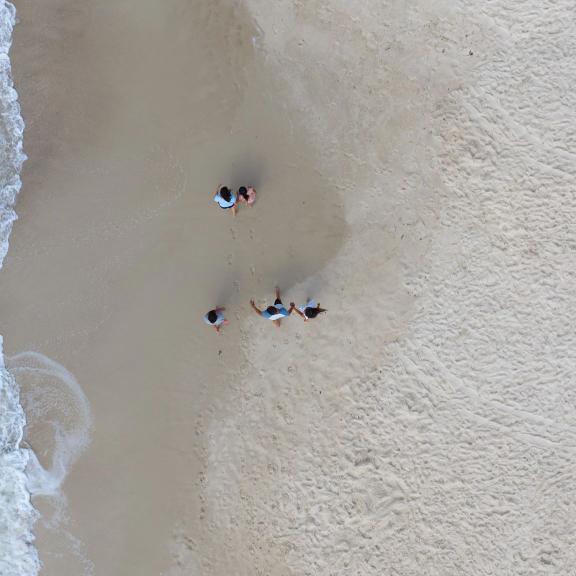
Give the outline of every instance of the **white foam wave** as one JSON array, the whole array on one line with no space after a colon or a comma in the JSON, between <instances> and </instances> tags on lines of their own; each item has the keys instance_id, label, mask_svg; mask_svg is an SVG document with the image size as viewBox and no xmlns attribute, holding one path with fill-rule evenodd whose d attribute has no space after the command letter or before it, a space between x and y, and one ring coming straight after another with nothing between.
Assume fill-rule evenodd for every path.
<instances>
[{"instance_id":1,"label":"white foam wave","mask_svg":"<svg viewBox=\"0 0 576 576\"><path fill-rule=\"evenodd\" d=\"M89 443L92 418L88 400L74 376L60 364L37 352L27 351L8 358L9 371L15 376L21 387L21 402L28 416L27 437L34 441L35 436L41 436L43 445L39 458L35 452L31 450L27 468L27 488L33 496L60 496L60 489L71 467Z\"/></svg>"},{"instance_id":2,"label":"white foam wave","mask_svg":"<svg viewBox=\"0 0 576 576\"><path fill-rule=\"evenodd\" d=\"M8 55L11 44L12 32L15 22L15 9L13 5L0 0L0 169L0 269L8 249L8 239L14 222L17 218L14 208L16 197L21 187L20 171L26 158L23 152L23 141L24 123L21 115L18 100L18 95L13 85L10 60Z\"/></svg>"},{"instance_id":3,"label":"white foam wave","mask_svg":"<svg viewBox=\"0 0 576 576\"><path fill-rule=\"evenodd\" d=\"M6 369L2 353L2 338L0 335L0 575L5 576L35 576L40 568L38 555L33 545L34 538L32 528L38 516L32 505L27 487L26 469L30 459L30 451L20 446L26 421L19 397L19 389L13 377ZM15 19L15 7L9 3L0 0L0 269L8 249L8 240L13 224L17 217L14 208L16 198L21 186L20 173L25 157L22 150L24 125L12 79L9 53Z\"/></svg>"},{"instance_id":4,"label":"white foam wave","mask_svg":"<svg viewBox=\"0 0 576 576\"><path fill-rule=\"evenodd\" d=\"M87 576L94 574L94 566L85 554L83 544L70 530L70 519L68 515L66 498L62 486L71 468L89 443L92 424L92 416L88 401L75 377L60 364L40 353L29 351L6 358L8 369L18 383L20 391L20 403L27 417L26 440L30 446L26 468L26 487L31 496L48 498L49 508L43 515L41 521L57 538L51 544L53 553L75 559L81 573Z\"/></svg>"},{"instance_id":5,"label":"white foam wave","mask_svg":"<svg viewBox=\"0 0 576 576\"><path fill-rule=\"evenodd\" d=\"M40 566L37 553L32 544L34 540L32 528L37 518L37 514L30 501L30 495L26 488L27 480L25 471L29 461L30 451L20 448L26 419L19 400L19 392L15 380L5 367L2 354L2 339L0 336L0 575L5 576L32 576L38 573Z\"/></svg>"}]
</instances>

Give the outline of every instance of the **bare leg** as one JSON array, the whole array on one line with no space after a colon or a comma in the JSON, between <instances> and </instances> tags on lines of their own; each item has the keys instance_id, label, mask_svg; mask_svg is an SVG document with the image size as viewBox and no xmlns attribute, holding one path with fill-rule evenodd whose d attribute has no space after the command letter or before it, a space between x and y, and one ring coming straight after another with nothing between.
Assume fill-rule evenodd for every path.
<instances>
[{"instance_id":1,"label":"bare leg","mask_svg":"<svg viewBox=\"0 0 576 576\"><path fill-rule=\"evenodd\" d=\"M276 326L277 327L279 328L281 325L281 320L279 319L275 319L277 320L273 320L273 322Z\"/></svg>"}]
</instances>

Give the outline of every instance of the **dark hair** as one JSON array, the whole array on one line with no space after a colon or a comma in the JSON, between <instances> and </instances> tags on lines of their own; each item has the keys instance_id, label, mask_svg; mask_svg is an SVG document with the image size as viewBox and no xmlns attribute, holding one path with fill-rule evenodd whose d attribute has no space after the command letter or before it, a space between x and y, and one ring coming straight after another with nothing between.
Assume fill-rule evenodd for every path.
<instances>
[{"instance_id":1,"label":"dark hair","mask_svg":"<svg viewBox=\"0 0 576 576\"><path fill-rule=\"evenodd\" d=\"M214 324L217 320L218 319L218 315L216 311L214 310L212 310L208 312L207 317L210 323Z\"/></svg>"},{"instance_id":2,"label":"dark hair","mask_svg":"<svg viewBox=\"0 0 576 576\"><path fill-rule=\"evenodd\" d=\"M219 193L220 195L225 201L230 202L232 197L231 191L228 187L224 186L220 189Z\"/></svg>"},{"instance_id":3,"label":"dark hair","mask_svg":"<svg viewBox=\"0 0 576 576\"><path fill-rule=\"evenodd\" d=\"M278 313L279 313L277 308L274 306L268 306L266 310L270 315L274 315Z\"/></svg>"},{"instance_id":4,"label":"dark hair","mask_svg":"<svg viewBox=\"0 0 576 576\"><path fill-rule=\"evenodd\" d=\"M310 319L317 317L320 313L326 312L326 310L321 308L317 308L306 307L304 311L305 316Z\"/></svg>"},{"instance_id":5,"label":"dark hair","mask_svg":"<svg viewBox=\"0 0 576 576\"><path fill-rule=\"evenodd\" d=\"M243 198L248 199L248 192L246 187L245 186L241 186L238 191L239 195L241 195Z\"/></svg>"}]
</instances>

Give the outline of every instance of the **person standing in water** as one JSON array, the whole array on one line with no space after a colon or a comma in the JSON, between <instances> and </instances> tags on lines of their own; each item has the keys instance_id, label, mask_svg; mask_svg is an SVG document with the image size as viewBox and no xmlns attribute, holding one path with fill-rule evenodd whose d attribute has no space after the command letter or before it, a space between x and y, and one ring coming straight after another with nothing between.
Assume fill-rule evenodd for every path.
<instances>
[{"instance_id":1,"label":"person standing in water","mask_svg":"<svg viewBox=\"0 0 576 576\"><path fill-rule=\"evenodd\" d=\"M223 209L231 209L233 214L236 215L237 207L237 195L233 193L231 189L226 186L218 186L217 192L214 197L214 201Z\"/></svg>"},{"instance_id":2,"label":"person standing in water","mask_svg":"<svg viewBox=\"0 0 576 576\"><path fill-rule=\"evenodd\" d=\"M273 322L278 327L280 327L282 319L291 315L294 308L291 304L289 311L285 308L281 300L279 288L276 288L276 298L273 306L269 306L264 310L260 310L255 304L254 299L250 300L250 303L255 312L259 315Z\"/></svg>"},{"instance_id":3,"label":"person standing in water","mask_svg":"<svg viewBox=\"0 0 576 576\"><path fill-rule=\"evenodd\" d=\"M291 308L295 310L304 320L305 322L311 319L316 318L319 314L328 311L320 307L320 303L316 303L314 299L308 299L306 305L297 308L293 302L290 303Z\"/></svg>"},{"instance_id":4,"label":"person standing in water","mask_svg":"<svg viewBox=\"0 0 576 576\"><path fill-rule=\"evenodd\" d=\"M246 203L250 206L254 203L256 196L256 192L253 187L249 187L241 186L238 191L238 201Z\"/></svg>"},{"instance_id":5,"label":"person standing in water","mask_svg":"<svg viewBox=\"0 0 576 576\"><path fill-rule=\"evenodd\" d=\"M225 309L224 307L217 307L204 315L203 319L205 323L209 325L214 327L217 332L219 333L222 326L228 324L228 320L226 320L223 313Z\"/></svg>"}]
</instances>

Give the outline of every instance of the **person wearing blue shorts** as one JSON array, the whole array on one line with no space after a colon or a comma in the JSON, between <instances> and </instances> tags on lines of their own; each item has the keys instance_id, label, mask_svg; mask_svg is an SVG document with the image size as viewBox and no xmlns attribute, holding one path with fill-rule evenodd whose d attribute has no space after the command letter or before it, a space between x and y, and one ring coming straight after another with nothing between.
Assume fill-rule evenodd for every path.
<instances>
[{"instance_id":1,"label":"person wearing blue shorts","mask_svg":"<svg viewBox=\"0 0 576 576\"><path fill-rule=\"evenodd\" d=\"M276 298L273 306L269 306L264 310L260 310L255 304L253 298L250 302L251 306L258 315L273 322L278 327L280 327L282 319L291 315L294 308L292 305L288 310L285 308L281 300L279 288L276 288Z\"/></svg>"}]
</instances>

